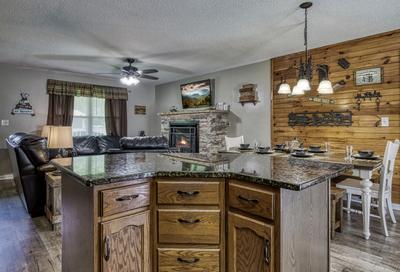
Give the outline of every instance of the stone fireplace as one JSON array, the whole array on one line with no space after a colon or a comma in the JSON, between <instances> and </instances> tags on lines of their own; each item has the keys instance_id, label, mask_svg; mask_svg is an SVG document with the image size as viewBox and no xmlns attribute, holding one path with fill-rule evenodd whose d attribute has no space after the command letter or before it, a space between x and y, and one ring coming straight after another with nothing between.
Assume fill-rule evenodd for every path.
<instances>
[{"instance_id":1,"label":"stone fireplace","mask_svg":"<svg viewBox=\"0 0 400 272\"><path fill-rule=\"evenodd\" d=\"M227 133L227 130L229 123L227 119L228 111L212 110L206 109L208 110L187 110L175 112L159 113L161 120L161 134L169 139L169 143L171 147L176 147L183 152L216 153L217 151L225 148L225 141L224 137ZM198 135L193 135L194 132Z\"/></svg>"}]
</instances>

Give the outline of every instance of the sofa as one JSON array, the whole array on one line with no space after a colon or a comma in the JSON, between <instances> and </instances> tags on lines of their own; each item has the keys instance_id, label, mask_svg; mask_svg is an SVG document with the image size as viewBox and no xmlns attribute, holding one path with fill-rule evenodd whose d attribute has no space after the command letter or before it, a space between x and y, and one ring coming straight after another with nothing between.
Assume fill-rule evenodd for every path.
<instances>
[{"instance_id":1,"label":"sofa","mask_svg":"<svg viewBox=\"0 0 400 272\"><path fill-rule=\"evenodd\" d=\"M6 142L8 149L14 177L18 193L29 214L33 217L44 215L44 210L46 195L45 172L52 171L56 169L48 162L57 155L57 150L49 150L47 147L47 141L46 139L36 135L19 132L13 134L6 138ZM73 138L73 149L68 152L71 156L78 156L135 152L155 152L164 153L174 151L169 148L168 140L165 137L159 136L127 137L101 136L81 136Z\"/></svg>"}]
</instances>

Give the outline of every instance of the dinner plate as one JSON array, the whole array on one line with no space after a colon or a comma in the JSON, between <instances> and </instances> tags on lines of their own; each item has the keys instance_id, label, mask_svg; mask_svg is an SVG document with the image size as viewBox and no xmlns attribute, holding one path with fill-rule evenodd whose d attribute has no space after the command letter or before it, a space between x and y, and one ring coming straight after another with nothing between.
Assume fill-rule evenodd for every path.
<instances>
[{"instance_id":1,"label":"dinner plate","mask_svg":"<svg viewBox=\"0 0 400 272\"><path fill-rule=\"evenodd\" d=\"M356 159L372 160L377 160L381 157L374 155L376 156L367 157L361 156L358 154L354 154L352 157Z\"/></svg>"},{"instance_id":2,"label":"dinner plate","mask_svg":"<svg viewBox=\"0 0 400 272\"><path fill-rule=\"evenodd\" d=\"M292 153L290 154L294 157L305 158L312 157L313 155L314 154L308 153L301 153L303 154L297 153Z\"/></svg>"},{"instance_id":3,"label":"dinner plate","mask_svg":"<svg viewBox=\"0 0 400 272\"><path fill-rule=\"evenodd\" d=\"M272 154L275 152L272 150L268 150L270 151L258 151L255 153L260 154Z\"/></svg>"},{"instance_id":4,"label":"dinner plate","mask_svg":"<svg viewBox=\"0 0 400 272\"><path fill-rule=\"evenodd\" d=\"M326 153L326 151L324 150L308 150L309 153Z\"/></svg>"}]
</instances>

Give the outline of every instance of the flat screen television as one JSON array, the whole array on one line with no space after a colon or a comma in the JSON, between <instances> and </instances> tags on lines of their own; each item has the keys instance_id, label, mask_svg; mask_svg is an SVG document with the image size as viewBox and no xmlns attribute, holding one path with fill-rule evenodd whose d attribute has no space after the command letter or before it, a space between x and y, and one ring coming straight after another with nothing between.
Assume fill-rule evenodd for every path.
<instances>
[{"instance_id":1,"label":"flat screen television","mask_svg":"<svg viewBox=\"0 0 400 272\"><path fill-rule=\"evenodd\" d=\"M204 80L180 85L182 100L182 105L184 109L195 108L210 107L212 102L211 101L211 79Z\"/></svg>"}]
</instances>

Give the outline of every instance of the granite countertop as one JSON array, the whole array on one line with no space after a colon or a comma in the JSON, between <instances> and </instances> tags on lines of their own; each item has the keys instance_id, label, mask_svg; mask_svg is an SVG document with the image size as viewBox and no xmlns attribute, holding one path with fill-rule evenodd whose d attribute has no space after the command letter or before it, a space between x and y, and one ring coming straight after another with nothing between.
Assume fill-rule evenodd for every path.
<instances>
[{"instance_id":1,"label":"granite countertop","mask_svg":"<svg viewBox=\"0 0 400 272\"><path fill-rule=\"evenodd\" d=\"M354 166L343 159L320 160L295 158L282 155L272 156L249 153L237 154L216 154L210 155L179 153L164 154L148 153L125 153L121 154L112 154L55 159L51 162L62 171L74 176L85 185L91 186L127 180L154 177L182 177L205 178L235 178L261 184L293 190L301 190L324 181L328 178L337 176Z\"/></svg>"}]
</instances>

